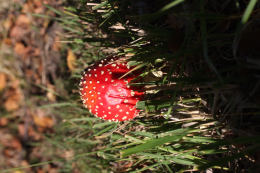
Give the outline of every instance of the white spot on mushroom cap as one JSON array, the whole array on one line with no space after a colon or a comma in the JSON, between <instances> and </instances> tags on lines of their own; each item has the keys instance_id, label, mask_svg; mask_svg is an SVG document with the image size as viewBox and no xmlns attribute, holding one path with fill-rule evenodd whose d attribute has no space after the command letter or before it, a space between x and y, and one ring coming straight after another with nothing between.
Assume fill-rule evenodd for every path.
<instances>
[{"instance_id":1,"label":"white spot on mushroom cap","mask_svg":"<svg viewBox=\"0 0 260 173\"><path fill-rule=\"evenodd\" d=\"M125 116L122 118L123 120L127 119L127 116Z\"/></svg>"}]
</instances>

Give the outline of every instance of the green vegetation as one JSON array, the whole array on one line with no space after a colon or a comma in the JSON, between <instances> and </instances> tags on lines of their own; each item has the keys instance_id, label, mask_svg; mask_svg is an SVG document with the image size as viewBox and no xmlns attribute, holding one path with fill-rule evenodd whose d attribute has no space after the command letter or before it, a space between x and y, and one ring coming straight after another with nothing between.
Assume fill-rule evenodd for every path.
<instances>
[{"instance_id":1,"label":"green vegetation","mask_svg":"<svg viewBox=\"0 0 260 173\"><path fill-rule=\"evenodd\" d=\"M56 137L51 140L56 147L68 150L73 150L73 156L65 160L64 172L69 172L73 169L82 172L144 172L148 170L155 172L179 172L218 169L223 171L239 172L241 165L246 165L248 171L255 169L253 153L259 148L260 137L256 135L258 125L254 121L259 119L259 113L260 109L257 105L259 93L259 77L255 74L260 67L255 55L246 39L247 29L254 24L256 16L254 9L260 7L256 0L251 0L246 4L237 0L223 2L199 0L193 1L178 0L170 1L161 1L105 0L89 2L85 0L68 1L65 10L61 12L54 10L60 17L56 19L60 21L66 33L64 37L65 47L71 49L77 57L77 61L65 85L71 93L67 96L60 99L61 103L44 107L52 110L63 119L62 123L56 130ZM142 82L132 84L145 87L147 94L145 100L139 103L138 107L143 110L140 116L131 121L118 123L108 122L95 118L83 107L77 92L82 70L95 61L111 55L131 56L129 64L146 68L141 76Z\"/></svg>"}]
</instances>

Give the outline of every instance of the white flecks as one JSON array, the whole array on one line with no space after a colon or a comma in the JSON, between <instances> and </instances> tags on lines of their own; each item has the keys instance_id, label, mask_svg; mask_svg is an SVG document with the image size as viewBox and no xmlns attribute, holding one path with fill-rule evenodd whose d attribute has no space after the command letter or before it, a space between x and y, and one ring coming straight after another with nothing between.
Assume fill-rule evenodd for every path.
<instances>
[{"instance_id":1,"label":"white flecks","mask_svg":"<svg viewBox=\"0 0 260 173\"><path fill-rule=\"evenodd\" d=\"M96 106L96 108L99 108L99 106Z\"/></svg>"},{"instance_id":2,"label":"white flecks","mask_svg":"<svg viewBox=\"0 0 260 173\"><path fill-rule=\"evenodd\" d=\"M108 81L108 78L105 78L105 81Z\"/></svg>"},{"instance_id":3,"label":"white flecks","mask_svg":"<svg viewBox=\"0 0 260 173\"><path fill-rule=\"evenodd\" d=\"M97 83L100 83L100 81L97 81Z\"/></svg>"},{"instance_id":4,"label":"white flecks","mask_svg":"<svg viewBox=\"0 0 260 173\"><path fill-rule=\"evenodd\" d=\"M93 91L89 91L89 94L93 93L91 92Z\"/></svg>"},{"instance_id":5,"label":"white flecks","mask_svg":"<svg viewBox=\"0 0 260 173\"><path fill-rule=\"evenodd\" d=\"M108 114L111 114L111 112L108 112Z\"/></svg>"},{"instance_id":6,"label":"white flecks","mask_svg":"<svg viewBox=\"0 0 260 173\"><path fill-rule=\"evenodd\" d=\"M116 108L120 108L119 104L118 106L117 104Z\"/></svg>"},{"instance_id":7,"label":"white flecks","mask_svg":"<svg viewBox=\"0 0 260 173\"><path fill-rule=\"evenodd\" d=\"M110 65L113 67L114 67L117 65L115 64Z\"/></svg>"},{"instance_id":8,"label":"white flecks","mask_svg":"<svg viewBox=\"0 0 260 173\"><path fill-rule=\"evenodd\" d=\"M83 104L87 103L86 102L86 100L83 100Z\"/></svg>"},{"instance_id":9,"label":"white flecks","mask_svg":"<svg viewBox=\"0 0 260 173\"><path fill-rule=\"evenodd\" d=\"M116 114L115 117L116 118L120 115Z\"/></svg>"},{"instance_id":10,"label":"white flecks","mask_svg":"<svg viewBox=\"0 0 260 173\"><path fill-rule=\"evenodd\" d=\"M104 65L100 64L99 63L99 67L102 67Z\"/></svg>"},{"instance_id":11,"label":"white flecks","mask_svg":"<svg viewBox=\"0 0 260 173\"><path fill-rule=\"evenodd\" d=\"M118 69L119 69L119 66L115 67Z\"/></svg>"},{"instance_id":12,"label":"white flecks","mask_svg":"<svg viewBox=\"0 0 260 173\"><path fill-rule=\"evenodd\" d=\"M82 85L82 82L80 82L79 85Z\"/></svg>"},{"instance_id":13,"label":"white flecks","mask_svg":"<svg viewBox=\"0 0 260 173\"><path fill-rule=\"evenodd\" d=\"M124 97L124 95L122 94L120 94L120 97Z\"/></svg>"},{"instance_id":14,"label":"white flecks","mask_svg":"<svg viewBox=\"0 0 260 173\"><path fill-rule=\"evenodd\" d=\"M103 106L103 103L101 103L99 104Z\"/></svg>"},{"instance_id":15,"label":"white flecks","mask_svg":"<svg viewBox=\"0 0 260 173\"><path fill-rule=\"evenodd\" d=\"M93 87L94 91L96 88L97 87Z\"/></svg>"},{"instance_id":16,"label":"white flecks","mask_svg":"<svg viewBox=\"0 0 260 173\"><path fill-rule=\"evenodd\" d=\"M104 73L104 71L101 71L101 75L105 74Z\"/></svg>"},{"instance_id":17,"label":"white flecks","mask_svg":"<svg viewBox=\"0 0 260 173\"><path fill-rule=\"evenodd\" d=\"M89 86L85 86L86 90L88 87Z\"/></svg>"},{"instance_id":18,"label":"white flecks","mask_svg":"<svg viewBox=\"0 0 260 173\"><path fill-rule=\"evenodd\" d=\"M95 77L97 77L97 74L94 74Z\"/></svg>"},{"instance_id":19,"label":"white flecks","mask_svg":"<svg viewBox=\"0 0 260 173\"><path fill-rule=\"evenodd\" d=\"M89 67L88 71L90 72L91 70Z\"/></svg>"},{"instance_id":20,"label":"white flecks","mask_svg":"<svg viewBox=\"0 0 260 173\"><path fill-rule=\"evenodd\" d=\"M129 112L126 112L126 114L129 114Z\"/></svg>"},{"instance_id":21,"label":"white flecks","mask_svg":"<svg viewBox=\"0 0 260 173\"><path fill-rule=\"evenodd\" d=\"M83 90L83 88L80 88L80 90Z\"/></svg>"},{"instance_id":22,"label":"white flecks","mask_svg":"<svg viewBox=\"0 0 260 173\"><path fill-rule=\"evenodd\" d=\"M128 100L126 99L125 98L124 103L128 103Z\"/></svg>"},{"instance_id":23,"label":"white flecks","mask_svg":"<svg viewBox=\"0 0 260 173\"><path fill-rule=\"evenodd\" d=\"M119 112L122 112L124 110L120 109Z\"/></svg>"},{"instance_id":24,"label":"white flecks","mask_svg":"<svg viewBox=\"0 0 260 173\"><path fill-rule=\"evenodd\" d=\"M94 103L94 100L91 100L92 103Z\"/></svg>"},{"instance_id":25,"label":"white flecks","mask_svg":"<svg viewBox=\"0 0 260 173\"><path fill-rule=\"evenodd\" d=\"M86 98L86 101L88 101L88 98Z\"/></svg>"},{"instance_id":26,"label":"white flecks","mask_svg":"<svg viewBox=\"0 0 260 173\"><path fill-rule=\"evenodd\" d=\"M133 95L134 97L135 93L132 89L131 94L132 97Z\"/></svg>"},{"instance_id":27,"label":"white flecks","mask_svg":"<svg viewBox=\"0 0 260 173\"><path fill-rule=\"evenodd\" d=\"M89 74L89 77L91 77L91 74Z\"/></svg>"},{"instance_id":28,"label":"white flecks","mask_svg":"<svg viewBox=\"0 0 260 173\"><path fill-rule=\"evenodd\" d=\"M121 92L123 90L119 88L118 91Z\"/></svg>"},{"instance_id":29,"label":"white flecks","mask_svg":"<svg viewBox=\"0 0 260 173\"><path fill-rule=\"evenodd\" d=\"M104 85L100 87L102 87L104 90L105 86Z\"/></svg>"},{"instance_id":30,"label":"white flecks","mask_svg":"<svg viewBox=\"0 0 260 173\"><path fill-rule=\"evenodd\" d=\"M84 92L83 96L86 96L87 94L88 93Z\"/></svg>"},{"instance_id":31,"label":"white flecks","mask_svg":"<svg viewBox=\"0 0 260 173\"><path fill-rule=\"evenodd\" d=\"M125 116L122 118L123 120L127 119L127 116Z\"/></svg>"},{"instance_id":32,"label":"white flecks","mask_svg":"<svg viewBox=\"0 0 260 173\"><path fill-rule=\"evenodd\" d=\"M111 80L111 83L115 82L113 81L115 80Z\"/></svg>"},{"instance_id":33,"label":"white flecks","mask_svg":"<svg viewBox=\"0 0 260 173\"><path fill-rule=\"evenodd\" d=\"M101 60L101 63L105 62L103 61L105 60Z\"/></svg>"},{"instance_id":34,"label":"white flecks","mask_svg":"<svg viewBox=\"0 0 260 173\"><path fill-rule=\"evenodd\" d=\"M86 81L83 81L84 84L86 84Z\"/></svg>"},{"instance_id":35,"label":"white flecks","mask_svg":"<svg viewBox=\"0 0 260 173\"><path fill-rule=\"evenodd\" d=\"M102 93L98 92L96 93L99 95Z\"/></svg>"},{"instance_id":36,"label":"white flecks","mask_svg":"<svg viewBox=\"0 0 260 173\"><path fill-rule=\"evenodd\" d=\"M109 105L108 107L109 111L111 108Z\"/></svg>"},{"instance_id":37,"label":"white flecks","mask_svg":"<svg viewBox=\"0 0 260 173\"><path fill-rule=\"evenodd\" d=\"M93 70L96 71L96 69Z\"/></svg>"},{"instance_id":38,"label":"white flecks","mask_svg":"<svg viewBox=\"0 0 260 173\"><path fill-rule=\"evenodd\" d=\"M130 85L127 85L127 88L130 88Z\"/></svg>"},{"instance_id":39,"label":"white flecks","mask_svg":"<svg viewBox=\"0 0 260 173\"><path fill-rule=\"evenodd\" d=\"M107 116L108 115L104 115L103 118L106 118Z\"/></svg>"},{"instance_id":40,"label":"white flecks","mask_svg":"<svg viewBox=\"0 0 260 173\"><path fill-rule=\"evenodd\" d=\"M94 97L94 94L92 94L91 97Z\"/></svg>"},{"instance_id":41,"label":"white flecks","mask_svg":"<svg viewBox=\"0 0 260 173\"><path fill-rule=\"evenodd\" d=\"M99 110L95 109L96 112Z\"/></svg>"},{"instance_id":42,"label":"white flecks","mask_svg":"<svg viewBox=\"0 0 260 173\"><path fill-rule=\"evenodd\" d=\"M93 106L89 105L89 109L90 108Z\"/></svg>"},{"instance_id":43,"label":"white flecks","mask_svg":"<svg viewBox=\"0 0 260 173\"><path fill-rule=\"evenodd\" d=\"M111 75L112 73L110 70L109 74Z\"/></svg>"},{"instance_id":44,"label":"white flecks","mask_svg":"<svg viewBox=\"0 0 260 173\"><path fill-rule=\"evenodd\" d=\"M108 69L106 70L109 72L112 70Z\"/></svg>"},{"instance_id":45,"label":"white flecks","mask_svg":"<svg viewBox=\"0 0 260 173\"><path fill-rule=\"evenodd\" d=\"M98 97L99 100L101 100L101 97Z\"/></svg>"},{"instance_id":46,"label":"white flecks","mask_svg":"<svg viewBox=\"0 0 260 173\"><path fill-rule=\"evenodd\" d=\"M92 81L89 81L90 84L92 84Z\"/></svg>"},{"instance_id":47,"label":"white flecks","mask_svg":"<svg viewBox=\"0 0 260 173\"><path fill-rule=\"evenodd\" d=\"M89 109L89 112L92 113L92 111L93 110Z\"/></svg>"}]
</instances>

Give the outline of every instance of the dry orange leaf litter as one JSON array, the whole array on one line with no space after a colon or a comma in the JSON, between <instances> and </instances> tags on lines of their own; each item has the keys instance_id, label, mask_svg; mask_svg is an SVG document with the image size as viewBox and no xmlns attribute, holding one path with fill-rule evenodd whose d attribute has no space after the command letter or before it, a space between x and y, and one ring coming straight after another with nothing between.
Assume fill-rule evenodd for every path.
<instances>
[{"instance_id":1,"label":"dry orange leaf litter","mask_svg":"<svg viewBox=\"0 0 260 173\"><path fill-rule=\"evenodd\" d=\"M75 68L76 61L76 57L72 50L70 49L68 49L67 56L67 65L70 71L73 71Z\"/></svg>"},{"instance_id":2,"label":"dry orange leaf litter","mask_svg":"<svg viewBox=\"0 0 260 173\"><path fill-rule=\"evenodd\" d=\"M6 74L5 73L0 72L0 93L6 86L6 79L7 81Z\"/></svg>"}]
</instances>

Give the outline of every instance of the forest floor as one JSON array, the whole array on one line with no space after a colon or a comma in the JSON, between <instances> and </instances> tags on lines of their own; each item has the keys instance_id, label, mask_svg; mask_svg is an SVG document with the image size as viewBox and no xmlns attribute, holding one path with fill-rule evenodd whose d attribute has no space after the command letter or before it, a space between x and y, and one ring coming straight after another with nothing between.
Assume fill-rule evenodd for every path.
<instances>
[{"instance_id":1,"label":"forest floor","mask_svg":"<svg viewBox=\"0 0 260 173\"><path fill-rule=\"evenodd\" d=\"M36 17L35 14L43 14L55 17L55 14L48 9L47 5L57 9L61 7L62 1L58 1L46 0L42 1L34 0L25 1L21 0L14 0L12 1L0 1L0 137L0 170L7 170L18 173L24 172L28 173L33 172L41 173L46 172L53 173L58 171L59 166L52 163L44 163L54 156L55 154L65 158L66 152L52 151L49 147L49 142L44 138L45 134L53 133L56 120L55 116L47 110L42 111L41 105L48 103L56 103L56 97L54 93L57 89L54 85L54 81L58 80L61 61L61 45L59 41L59 35L61 35L61 27L54 21L49 18L40 17ZM36 168L27 168L20 171L10 168L28 167L38 162L46 164Z\"/></svg>"}]
</instances>

